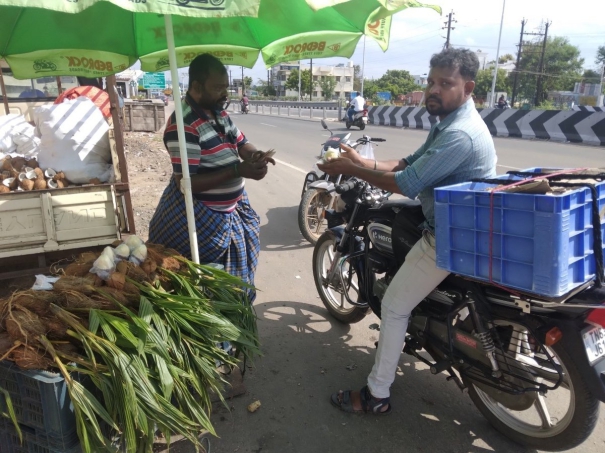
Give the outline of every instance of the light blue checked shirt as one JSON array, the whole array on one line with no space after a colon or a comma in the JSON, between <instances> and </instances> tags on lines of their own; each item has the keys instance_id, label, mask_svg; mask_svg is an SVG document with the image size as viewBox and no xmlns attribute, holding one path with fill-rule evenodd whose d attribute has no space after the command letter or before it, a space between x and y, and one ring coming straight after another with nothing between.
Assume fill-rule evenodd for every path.
<instances>
[{"instance_id":1,"label":"light blue checked shirt","mask_svg":"<svg viewBox=\"0 0 605 453\"><path fill-rule=\"evenodd\" d=\"M404 170L396 172L395 180L404 195L410 198L419 198L426 221L426 227L434 232L434 188L465 182L475 178L490 178L495 176L497 159L493 140L485 123L476 110L473 100L469 99L466 103L450 114L442 121L433 125L424 144L413 154L404 159L409 164Z\"/></svg>"}]
</instances>

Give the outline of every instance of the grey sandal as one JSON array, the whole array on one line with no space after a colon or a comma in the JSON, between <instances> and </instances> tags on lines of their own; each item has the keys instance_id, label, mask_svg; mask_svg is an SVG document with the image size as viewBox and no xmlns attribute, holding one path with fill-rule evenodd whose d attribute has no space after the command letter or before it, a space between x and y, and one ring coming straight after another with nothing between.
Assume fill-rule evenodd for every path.
<instances>
[{"instance_id":1,"label":"grey sandal","mask_svg":"<svg viewBox=\"0 0 605 453\"><path fill-rule=\"evenodd\" d=\"M389 397L380 399L372 396L367 386L364 386L360 391L360 396L362 409L358 410L353 407L353 404L350 390L344 391L340 391L331 395L331 403L340 409L345 412L361 414L386 415L390 414L392 410ZM385 411L381 410L388 405L388 407Z\"/></svg>"}]
</instances>

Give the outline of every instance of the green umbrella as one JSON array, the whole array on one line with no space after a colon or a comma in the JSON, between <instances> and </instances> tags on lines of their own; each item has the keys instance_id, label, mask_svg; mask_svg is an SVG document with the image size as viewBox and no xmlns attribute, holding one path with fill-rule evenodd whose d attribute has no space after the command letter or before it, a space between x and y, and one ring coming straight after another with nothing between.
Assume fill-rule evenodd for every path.
<instances>
[{"instance_id":1,"label":"green umbrella","mask_svg":"<svg viewBox=\"0 0 605 453\"><path fill-rule=\"evenodd\" d=\"M210 51L226 64L253 67L261 52L267 67L284 61L352 55L361 36L366 35L376 40L385 51L388 47L392 15L409 7L429 7L441 13L440 7L426 5L412 0L0 0L0 58L5 58L16 78L37 78L45 76L66 75L99 77L120 72L140 59L142 69L150 72L170 69L173 82L178 80L177 67L187 66L196 55ZM185 194L192 259L199 262L189 170L184 164L182 184ZM176 108L176 116L181 158L187 161L182 111ZM179 83L173 85L175 99L180 99Z\"/></svg>"}]
</instances>

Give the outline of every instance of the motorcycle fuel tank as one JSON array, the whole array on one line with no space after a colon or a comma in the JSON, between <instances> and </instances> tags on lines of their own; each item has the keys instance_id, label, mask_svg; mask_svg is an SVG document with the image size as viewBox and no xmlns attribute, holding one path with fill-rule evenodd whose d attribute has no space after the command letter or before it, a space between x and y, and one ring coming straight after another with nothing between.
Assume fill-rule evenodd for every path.
<instances>
[{"instance_id":1,"label":"motorcycle fuel tank","mask_svg":"<svg viewBox=\"0 0 605 453\"><path fill-rule=\"evenodd\" d=\"M368 233L371 241L376 248L380 251L386 253L393 254L392 239L392 230L389 226L379 223L373 223L368 226Z\"/></svg>"}]
</instances>

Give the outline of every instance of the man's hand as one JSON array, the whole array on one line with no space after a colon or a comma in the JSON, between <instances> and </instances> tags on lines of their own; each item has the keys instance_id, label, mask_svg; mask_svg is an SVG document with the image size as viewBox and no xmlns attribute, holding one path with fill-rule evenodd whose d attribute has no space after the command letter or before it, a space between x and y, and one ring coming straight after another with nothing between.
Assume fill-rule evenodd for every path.
<instances>
[{"instance_id":1,"label":"man's hand","mask_svg":"<svg viewBox=\"0 0 605 453\"><path fill-rule=\"evenodd\" d=\"M317 167L322 171L328 174L333 176L342 174L355 176L356 172L360 167L356 165L349 159L345 157L339 157L341 158L333 159L329 160L328 163L321 164L317 164Z\"/></svg>"},{"instance_id":2,"label":"man's hand","mask_svg":"<svg viewBox=\"0 0 605 453\"><path fill-rule=\"evenodd\" d=\"M361 157L357 151L349 146L344 144L340 144L341 153L341 157L343 157L349 159L356 165L360 166L364 166L363 161Z\"/></svg>"},{"instance_id":3,"label":"man's hand","mask_svg":"<svg viewBox=\"0 0 605 453\"><path fill-rule=\"evenodd\" d=\"M249 179L259 180L263 179L266 175L268 170L267 161L258 161L254 162L249 160L244 160L238 164L238 172L241 177Z\"/></svg>"}]
</instances>

